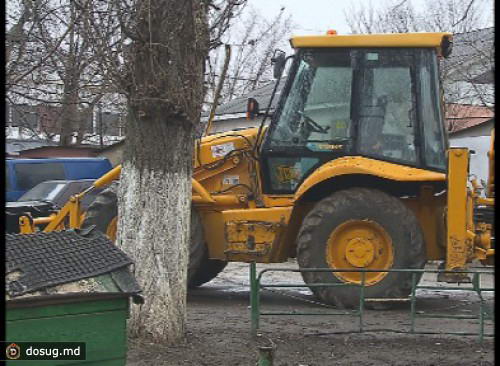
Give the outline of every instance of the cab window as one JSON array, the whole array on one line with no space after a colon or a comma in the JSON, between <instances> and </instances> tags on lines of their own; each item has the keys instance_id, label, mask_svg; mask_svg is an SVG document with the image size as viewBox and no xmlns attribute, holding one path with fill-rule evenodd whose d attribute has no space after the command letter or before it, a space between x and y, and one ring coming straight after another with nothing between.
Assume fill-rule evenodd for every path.
<instances>
[{"instance_id":1,"label":"cab window","mask_svg":"<svg viewBox=\"0 0 500 366\"><path fill-rule=\"evenodd\" d=\"M320 143L342 142L350 136L351 117L350 115L351 109L352 72L350 52L343 50L317 50L308 52L304 52L297 67L296 75L288 92L288 96L283 106L276 126L270 134L270 147L300 147L311 148L311 144ZM316 145L312 145L313 151Z\"/></svg>"},{"instance_id":2,"label":"cab window","mask_svg":"<svg viewBox=\"0 0 500 366\"><path fill-rule=\"evenodd\" d=\"M399 161L416 165L417 157L415 143L416 109L415 86L412 74L413 57L411 51L397 50L368 51L363 54L362 61L363 66L361 72L358 116L359 126L359 143L358 148L361 154L383 159Z\"/></svg>"}]
</instances>

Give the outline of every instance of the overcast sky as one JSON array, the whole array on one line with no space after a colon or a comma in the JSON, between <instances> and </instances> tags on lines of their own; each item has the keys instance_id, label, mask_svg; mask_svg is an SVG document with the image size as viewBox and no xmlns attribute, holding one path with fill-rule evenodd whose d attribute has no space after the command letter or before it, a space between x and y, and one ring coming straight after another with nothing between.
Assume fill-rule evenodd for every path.
<instances>
[{"instance_id":1,"label":"overcast sky","mask_svg":"<svg viewBox=\"0 0 500 366\"><path fill-rule=\"evenodd\" d=\"M340 34L346 34L351 32L345 20L344 10L348 10L354 5L364 4L368 5L371 0L248 0L248 4L254 7L270 18L279 13L280 9L284 6L287 14L291 14L294 22L298 27L293 30L293 34L323 34L329 29L334 29ZM424 5L425 0L412 0L413 7L417 8ZM380 0L372 0L373 5L385 3ZM490 21L492 26L493 18L493 13L490 9L491 14ZM494 4L492 0L490 4Z\"/></svg>"}]
</instances>

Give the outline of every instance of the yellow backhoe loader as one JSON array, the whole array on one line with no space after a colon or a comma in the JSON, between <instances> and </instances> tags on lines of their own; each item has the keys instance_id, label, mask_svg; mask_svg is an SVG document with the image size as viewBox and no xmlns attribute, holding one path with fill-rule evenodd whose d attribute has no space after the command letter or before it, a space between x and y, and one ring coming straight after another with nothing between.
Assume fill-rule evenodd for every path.
<instances>
[{"instance_id":1,"label":"yellow backhoe loader","mask_svg":"<svg viewBox=\"0 0 500 366\"><path fill-rule=\"evenodd\" d=\"M288 73L279 101L269 123L264 119L260 127L205 136L196 143L194 162L189 286L197 286L212 279L231 261L267 263L283 262L296 256L300 268L362 269L423 268L428 260L442 260L446 271L439 279L450 282L464 282L469 278L455 271L466 269L474 259L490 265L494 254L491 223L474 221L474 208L494 206L493 143L489 156L491 164L486 197L479 195L476 181L468 185L469 150L462 148L449 148L444 123L443 102L439 79L439 59L450 55L453 35L446 33L431 33L340 35L331 32L326 35L293 37L290 42L295 50L293 57L277 51L273 57L275 78L279 81L286 66ZM35 232L37 221L47 224L46 231L64 228L64 215L70 216L69 227L87 227L94 225L114 240L116 233L116 192L110 189L103 192L84 215L78 209L78 195L60 213L45 219L21 218L21 232ZM409 295L412 274L396 272L367 272L365 296L373 298L400 298ZM351 286L310 287L323 302L346 307L358 305L359 291ZM361 283L360 272L303 272L303 279L309 285L328 282ZM94 184L99 187L118 178L121 168L117 167ZM256 115L257 104L251 101L248 115Z\"/></svg>"}]
</instances>

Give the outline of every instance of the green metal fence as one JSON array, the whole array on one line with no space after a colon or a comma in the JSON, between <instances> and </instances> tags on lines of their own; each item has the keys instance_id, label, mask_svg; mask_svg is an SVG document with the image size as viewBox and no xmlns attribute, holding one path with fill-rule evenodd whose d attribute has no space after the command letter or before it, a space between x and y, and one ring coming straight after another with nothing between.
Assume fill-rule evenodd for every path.
<instances>
[{"instance_id":1,"label":"green metal fence","mask_svg":"<svg viewBox=\"0 0 500 366\"><path fill-rule=\"evenodd\" d=\"M481 343L485 337L494 337L494 334L485 333L485 320L494 321L494 315L488 311L482 293L494 291L494 287L481 287L481 275L493 275L493 272L485 270L471 271L458 271L453 273L466 273L472 275L471 287L428 286L418 285L417 276L426 273L443 273L443 270L420 269L387 269L383 270L373 269L333 269L320 268L302 269L280 268L268 268L261 271L257 276L256 263L250 263L250 278L251 332L254 337L260 326L260 316L322 315L339 316L344 315L358 317L358 329L347 333L380 332L390 332L414 334L426 334L441 335L445 334L467 336L478 336ZM410 301L410 326L408 330L390 329L366 329L364 322L365 301L370 300L365 297L365 275L370 272L412 272L412 287L409 299L403 299ZM277 312L261 311L260 304L260 290L265 288L328 287L335 287L337 286L349 286L359 288L360 299L358 307L352 310L325 312ZM447 291L451 290L472 291L478 295L480 307L478 316L468 315L431 314L419 314L416 309L416 289ZM319 283L307 285L303 283L262 283L263 275L270 272L357 272L361 274L361 284L345 283ZM433 332L416 330L416 318L431 318L450 319L477 320L479 329L477 333L463 332ZM335 334L346 332L329 332Z\"/></svg>"}]
</instances>

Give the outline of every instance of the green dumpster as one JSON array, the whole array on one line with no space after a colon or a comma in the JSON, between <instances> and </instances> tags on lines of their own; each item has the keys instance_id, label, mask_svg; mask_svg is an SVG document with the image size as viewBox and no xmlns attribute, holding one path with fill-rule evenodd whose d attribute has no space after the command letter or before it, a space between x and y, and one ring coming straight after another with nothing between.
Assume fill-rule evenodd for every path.
<instances>
[{"instance_id":1,"label":"green dumpster","mask_svg":"<svg viewBox=\"0 0 500 366\"><path fill-rule=\"evenodd\" d=\"M60 361L39 361L44 365L92 365L115 366L126 364L126 346L127 342L126 323L129 307L129 296L121 294L71 294L67 296L62 295L57 297L47 298L40 296L30 298L25 301L8 301L6 317L7 323L6 335L9 342L84 342L86 346L86 360L78 361L74 360ZM8 364L17 365L34 365L36 361L9 361Z\"/></svg>"},{"instance_id":2,"label":"green dumpster","mask_svg":"<svg viewBox=\"0 0 500 366\"><path fill-rule=\"evenodd\" d=\"M127 350L127 321L130 301L141 304L140 288L127 267L132 263L125 254L111 244L106 238L94 236L84 239L76 232L61 232L61 233L18 235L7 235L6 246L7 257L6 280L6 341L21 348L21 356L18 360L7 361L8 365L46 366L55 365L74 365L125 366ZM84 343L84 355L80 355L82 359L60 359L52 353L50 359L35 361L27 359L27 351L30 345L22 342L77 342Z\"/></svg>"}]
</instances>

